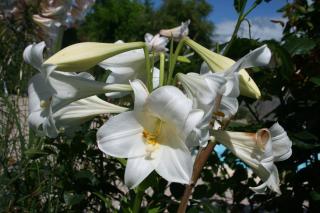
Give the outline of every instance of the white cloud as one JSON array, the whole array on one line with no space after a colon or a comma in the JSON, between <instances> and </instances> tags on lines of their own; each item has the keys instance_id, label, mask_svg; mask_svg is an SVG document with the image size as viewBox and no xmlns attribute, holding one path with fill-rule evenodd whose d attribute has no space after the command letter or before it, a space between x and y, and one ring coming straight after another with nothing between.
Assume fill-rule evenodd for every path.
<instances>
[{"instance_id":1,"label":"white cloud","mask_svg":"<svg viewBox=\"0 0 320 213\"><path fill-rule=\"evenodd\" d=\"M271 39L280 40L282 36L283 27L277 23L272 23L271 20L280 20L285 22L286 20L282 18L262 17L256 17L249 20L251 27L251 36L253 39L266 40ZM222 43L229 41L230 39L236 23L236 21L223 21L225 22L218 23L213 34L213 40ZM238 34L239 37L245 38L249 38L249 28L248 24L245 20L241 25Z\"/></svg>"}]
</instances>

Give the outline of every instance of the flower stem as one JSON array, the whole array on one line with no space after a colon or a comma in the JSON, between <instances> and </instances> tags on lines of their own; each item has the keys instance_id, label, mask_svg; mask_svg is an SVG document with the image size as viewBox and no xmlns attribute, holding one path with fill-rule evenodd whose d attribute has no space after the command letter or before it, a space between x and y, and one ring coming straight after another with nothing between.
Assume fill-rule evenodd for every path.
<instances>
[{"instance_id":1,"label":"flower stem","mask_svg":"<svg viewBox=\"0 0 320 213\"><path fill-rule=\"evenodd\" d=\"M247 15L253 11L260 3L259 4L256 0L252 5L248 10L249 11L245 12L244 11L247 1L245 0L244 5L239 13L238 19L234 30L230 40L225 48L223 52L223 55L227 55L229 51L232 44L236 38L241 24L245 19Z\"/></svg>"},{"instance_id":2,"label":"flower stem","mask_svg":"<svg viewBox=\"0 0 320 213\"><path fill-rule=\"evenodd\" d=\"M176 63L177 59L182 48L184 44L184 39L181 39L178 44L176 48L175 52L172 58L170 58L169 71L167 83L169 86L172 83L173 73Z\"/></svg>"},{"instance_id":3,"label":"flower stem","mask_svg":"<svg viewBox=\"0 0 320 213\"><path fill-rule=\"evenodd\" d=\"M138 213L140 209L143 196L144 192L145 191L138 188L136 193L133 206L132 211L134 213Z\"/></svg>"},{"instance_id":4,"label":"flower stem","mask_svg":"<svg viewBox=\"0 0 320 213\"><path fill-rule=\"evenodd\" d=\"M191 196L193 189L197 182L200 176L202 170L216 144L217 143L211 142L204 148L200 148L198 155L196 157L193 169L193 171L190 184L186 185L184 193L181 199L179 207L177 212L180 213L185 213L188 205L188 201L190 196ZM215 103L213 112L217 112L219 110L222 97L222 95L217 95L215 99Z\"/></svg>"},{"instance_id":5,"label":"flower stem","mask_svg":"<svg viewBox=\"0 0 320 213\"><path fill-rule=\"evenodd\" d=\"M165 61L165 55L162 51L160 54L160 74L159 79L160 77L159 81L159 85L160 87L163 86L164 82L164 77Z\"/></svg>"},{"instance_id":6,"label":"flower stem","mask_svg":"<svg viewBox=\"0 0 320 213\"><path fill-rule=\"evenodd\" d=\"M152 91L152 79L150 63L149 51L147 46L145 44L144 49L145 58L147 77L147 87L150 92Z\"/></svg>"}]
</instances>

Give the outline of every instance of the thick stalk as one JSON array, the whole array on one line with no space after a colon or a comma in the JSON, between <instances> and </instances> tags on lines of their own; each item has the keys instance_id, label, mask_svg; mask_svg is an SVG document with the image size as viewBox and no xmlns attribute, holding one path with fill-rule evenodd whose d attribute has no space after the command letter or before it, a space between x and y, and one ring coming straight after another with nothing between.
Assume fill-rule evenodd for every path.
<instances>
[{"instance_id":1,"label":"thick stalk","mask_svg":"<svg viewBox=\"0 0 320 213\"><path fill-rule=\"evenodd\" d=\"M223 55L227 55L227 53L228 53L231 46L237 36L237 34L239 30L241 24L244 18L243 14L244 12L245 5L244 5L241 10L239 14L237 22L234 30L232 34L231 38L223 52ZM245 3L246 5L246 2Z\"/></svg>"},{"instance_id":2,"label":"thick stalk","mask_svg":"<svg viewBox=\"0 0 320 213\"><path fill-rule=\"evenodd\" d=\"M144 51L146 63L147 81L147 87L150 93L152 90L152 79L150 63L149 51L147 46L145 44Z\"/></svg>"},{"instance_id":3,"label":"thick stalk","mask_svg":"<svg viewBox=\"0 0 320 213\"><path fill-rule=\"evenodd\" d=\"M182 48L184 44L184 39L181 39L178 44L174 54L172 58L170 58L169 72L168 77L167 84L170 85L172 83L173 73L176 63L177 59Z\"/></svg>"},{"instance_id":4,"label":"thick stalk","mask_svg":"<svg viewBox=\"0 0 320 213\"><path fill-rule=\"evenodd\" d=\"M55 43L53 43L52 50L51 48L50 55L56 54L55 53L57 52L61 49L62 43L64 33L64 29L61 25L61 27L59 27L57 37Z\"/></svg>"},{"instance_id":5,"label":"thick stalk","mask_svg":"<svg viewBox=\"0 0 320 213\"><path fill-rule=\"evenodd\" d=\"M190 184L186 185L184 193L181 199L179 207L177 212L180 213L185 213L188 205L188 201L190 196L191 196L193 189L197 182L200 176L201 172L203 168L214 148L216 144L212 142L209 142L207 146L205 148L201 148L195 160L192 176ZM213 112L218 112L220 105L222 96L221 95L217 95L215 99L215 103Z\"/></svg>"},{"instance_id":6,"label":"thick stalk","mask_svg":"<svg viewBox=\"0 0 320 213\"><path fill-rule=\"evenodd\" d=\"M165 55L162 51L160 54L160 72L159 81L159 85L160 87L163 86L164 82L164 78L165 62Z\"/></svg>"}]
</instances>

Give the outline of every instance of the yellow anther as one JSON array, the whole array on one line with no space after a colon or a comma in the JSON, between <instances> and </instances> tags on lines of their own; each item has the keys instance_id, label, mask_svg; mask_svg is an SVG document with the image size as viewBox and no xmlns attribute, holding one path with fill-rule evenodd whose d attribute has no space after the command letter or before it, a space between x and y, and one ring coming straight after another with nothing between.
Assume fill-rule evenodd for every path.
<instances>
[{"instance_id":1,"label":"yellow anther","mask_svg":"<svg viewBox=\"0 0 320 213\"><path fill-rule=\"evenodd\" d=\"M158 135L151 133L145 130L143 132L143 136L146 140L147 143L153 145L154 145L158 144L157 139Z\"/></svg>"},{"instance_id":2,"label":"yellow anther","mask_svg":"<svg viewBox=\"0 0 320 213\"><path fill-rule=\"evenodd\" d=\"M43 100L41 100L40 103L40 107L42 108L46 108L50 105L49 104L47 101Z\"/></svg>"},{"instance_id":3,"label":"yellow anther","mask_svg":"<svg viewBox=\"0 0 320 213\"><path fill-rule=\"evenodd\" d=\"M160 145L158 140L160 135L161 127L161 125L162 123L160 119L159 122L157 124L156 129L154 132L150 132L146 130L143 131L142 134L145 139L146 145L146 157L150 159L153 159L153 152L158 149Z\"/></svg>"},{"instance_id":4,"label":"yellow anther","mask_svg":"<svg viewBox=\"0 0 320 213\"><path fill-rule=\"evenodd\" d=\"M47 100L49 101L43 100L41 100L40 103L40 107L44 109L48 107L49 106L52 99L52 97L51 97Z\"/></svg>"}]
</instances>

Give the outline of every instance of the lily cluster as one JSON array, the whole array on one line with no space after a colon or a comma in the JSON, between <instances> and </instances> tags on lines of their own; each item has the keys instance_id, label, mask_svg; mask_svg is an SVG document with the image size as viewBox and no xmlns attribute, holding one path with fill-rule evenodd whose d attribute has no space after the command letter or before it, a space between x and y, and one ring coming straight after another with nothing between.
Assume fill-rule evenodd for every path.
<instances>
[{"instance_id":1,"label":"lily cluster","mask_svg":"<svg viewBox=\"0 0 320 213\"><path fill-rule=\"evenodd\" d=\"M237 98L239 94L258 99L261 95L259 89L245 69L260 66L267 66L272 54L266 45L257 48L236 62L202 46L188 37L190 21L185 21L177 28L162 30L156 35L146 34L144 42L125 43L121 41L113 43L97 43L89 42L76 44L63 49L44 61L43 54L45 46L44 42L28 46L24 52L24 60L40 72L29 81L29 115L28 120L31 128L41 135L55 138L62 132L70 134L76 130L79 125L101 114L108 114L111 118L97 130L97 143L100 150L106 154L118 158L127 158L125 177L125 183L131 188L138 186L153 170L168 181L189 184L191 180L193 164L193 157L190 150L207 146L208 142L218 142L223 144L237 156L251 167L264 183L252 189L258 193L263 193L267 187L280 194L278 172L274 162L285 160L291 156L291 142L283 128L277 123L268 129L261 129L254 133L248 133L224 131L225 124L237 113L239 104ZM185 56L180 56L181 48L186 45L203 58L204 62L199 72L185 74L179 73L173 76L176 64L180 61L187 61ZM130 109L107 102L95 95L104 94L111 100L132 94L134 98L133 108ZM96 81L87 70L97 65L111 72L105 82ZM168 55L167 43L179 42L174 53L172 49ZM155 64L161 65L156 69ZM165 69L166 64L170 65Z\"/></svg>"}]
</instances>

